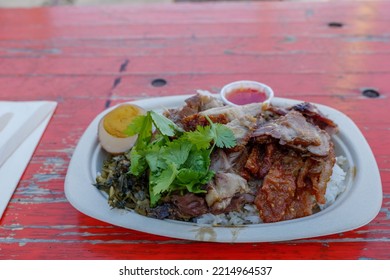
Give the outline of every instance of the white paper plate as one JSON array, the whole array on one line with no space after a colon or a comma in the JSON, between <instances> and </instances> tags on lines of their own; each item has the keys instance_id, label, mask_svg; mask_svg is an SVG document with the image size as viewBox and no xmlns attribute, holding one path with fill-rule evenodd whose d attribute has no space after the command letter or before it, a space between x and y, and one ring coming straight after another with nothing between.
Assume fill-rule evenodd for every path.
<instances>
[{"instance_id":1,"label":"white paper plate","mask_svg":"<svg viewBox=\"0 0 390 280\"><path fill-rule=\"evenodd\" d=\"M336 155L344 155L347 159L349 168L346 179L347 188L345 192L339 196L335 203L328 208L311 216L288 221L266 224L250 225L231 227L200 225L192 223L168 220L161 220L150 218L125 210L113 209L108 205L106 196L92 185L106 155L99 145L97 138L97 130L99 121L111 108L98 115L89 126L81 138L75 150L69 166L65 182L65 194L70 203L81 212L87 215L111 224L135 230L168 237L192 240L219 242L260 242L290 240L320 236L343 232L363 226L375 218L380 209L382 201L382 189L379 171L374 157L368 144L358 128L347 116L336 110L322 105L317 105L323 113L339 125L340 132L333 137L336 151ZM174 96L149 99L131 102L148 110L162 111L167 108L181 107L188 96ZM291 106L299 101L278 98L274 98L272 103L279 106Z\"/></svg>"}]
</instances>

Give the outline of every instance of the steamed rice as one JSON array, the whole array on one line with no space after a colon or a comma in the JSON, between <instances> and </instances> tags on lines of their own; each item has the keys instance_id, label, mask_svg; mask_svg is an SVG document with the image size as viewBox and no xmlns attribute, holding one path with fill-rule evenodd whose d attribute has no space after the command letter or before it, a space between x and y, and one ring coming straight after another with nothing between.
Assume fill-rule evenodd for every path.
<instances>
[{"instance_id":1,"label":"steamed rice","mask_svg":"<svg viewBox=\"0 0 390 280\"><path fill-rule=\"evenodd\" d=\"M319 204L320 209L323 210L333 204L338 196L345 191L346 187L345 181L346 173L343 168L344 167L345 169L346 162L346 158L342 156L338 157L336 157L336 163L333 168L333 172L329 182L328 181L327 189L325 194L326 202L325 204Z\"/></svg>"},{"instance_id":2,"label":"steamed rice","mask_svg":"<svg viewBox=\"0 0 390 280\"><path fill-rule=\"evenodd\" d=\"M241 211L234 211L227 213L216 215L209 213L204 214L196 219L196 223L200 224L223 225L230 226L234 225L257 224L262 222L259 216L258 210L255 206L250 204L246 204Z\"/></svg>"}]
</instances>

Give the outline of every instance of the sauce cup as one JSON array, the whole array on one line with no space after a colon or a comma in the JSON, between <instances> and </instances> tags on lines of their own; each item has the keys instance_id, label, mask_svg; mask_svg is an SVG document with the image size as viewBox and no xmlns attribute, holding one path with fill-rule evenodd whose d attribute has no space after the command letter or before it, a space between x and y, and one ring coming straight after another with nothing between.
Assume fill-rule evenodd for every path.
<instances>
[{"instance_id":1,"label":"sauce cup","mask_svg":"<svg viewBox=\"0 0 390 280\"><path fill-rule=\"evenodd\" d=\"M221 89L220 94L222 100L225 104L230 105L237 106L244 105L252 103L261 103L264 105L268 105L273 97L274 93L271 87L262 83L254 81L248 81L244 80L230 83L226 85Z\"/></svg>"}]
</instances>

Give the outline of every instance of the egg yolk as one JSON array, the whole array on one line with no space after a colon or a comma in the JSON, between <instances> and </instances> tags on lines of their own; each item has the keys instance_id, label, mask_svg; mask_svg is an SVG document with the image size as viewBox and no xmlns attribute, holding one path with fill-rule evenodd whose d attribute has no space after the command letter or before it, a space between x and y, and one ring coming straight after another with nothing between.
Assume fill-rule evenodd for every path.
<instances>
[{"instance_id":1,"label":"egg yolk","mask_svg":"<svg viewBox=\"0 0 390 280\"><path fill-rule=\"evenodd\" d=\"M116 108L110 112L104 117L103 122L104 129L111 135L120 138L125 138L129 136L123 133L125 130L135 117L142 114L141 109L129 104L127 105L122 105Z\"/></svg>"}]
</instances>

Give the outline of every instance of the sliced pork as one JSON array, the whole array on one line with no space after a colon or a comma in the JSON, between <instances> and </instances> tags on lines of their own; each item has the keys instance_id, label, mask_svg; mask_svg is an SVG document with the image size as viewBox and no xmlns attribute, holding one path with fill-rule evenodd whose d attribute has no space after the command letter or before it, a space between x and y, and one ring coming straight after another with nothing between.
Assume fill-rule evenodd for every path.
<instances>
[{"instance_id":1,"label":"sliced pork","mask_svg":"<svg viewBox=\"0 0 390 280\"><path fill-rule=\"evenodd\" d=\"M316 125L321 129L326 130L328 133L332 134L336 133L338 129L336 124L331 120L324 115L316 106L310 103L306 102L304 102L291 107L290 110L294 110L299 112L303 114L308 121Z\"/></svg>"},{"instance_id":2,"label":"sliced pork","mask_svg":"<svg viewBox=\"0 0 390 280\"><path fill-rule=\"evenodd\" d=\"M273 120L263 123L253 132L252 137L259 137L260 141L263 141L265 135L279 140L279 144L288 146L304 152L305 151L317 156L325 156L329 154L330 144L330 139L329 135L318 127L308 122L302 114L296 111L290 111L285 115Z\"/></svg>"},{"instance_id":3,"label":"sliced pork","mask_svg":"<svg viewBox=\"0 0 390 280\"><path fill-rule=\"evenodd\" d=\"M262 111L262 105L257 103L253 103L251 104L240 106L226 106L213 108L203 111L200 112L200 115L204 115L211 116L224 114L227 117L229 121L232 121L239 118L251 116L249 117L257 117Z\"/></svg>"},{"instance_id":4,"label":"sliced pork","mask_svg":"<svg viewBox=\"0 0 390 280\"><path fill-rule=\"evenodd\" d=\"M240 175L243 170L248 158L247 149L235 150L216 149L216 150L211 156L211 160L210 169L216 172L233 173Z\"/></svg>"}]
</instances>

